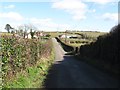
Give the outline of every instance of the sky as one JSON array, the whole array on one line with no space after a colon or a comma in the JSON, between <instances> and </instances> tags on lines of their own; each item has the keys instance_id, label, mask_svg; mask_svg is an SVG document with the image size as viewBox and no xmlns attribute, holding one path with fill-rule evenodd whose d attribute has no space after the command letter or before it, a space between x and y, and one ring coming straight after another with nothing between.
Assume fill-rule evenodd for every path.
<instances>
[{"instance_id":1,"label":"sky","mask_svg":"<svg viewBox=\"0 0 120 90\"><path fill-rule=\"evenodd\" d=\"M113 26L117 25L118 23L118 1L120 0L10 0L1 0L0 3L0 31L5 32L3 31L7 31L4 29L6 24L10 24L12 27L17 29L20 25L29 24L31 24L38 28L37 29L37 30L42 31L62 31L69 30L88 31L92 31L109 32Z\"/></svg>"}]
</instances>

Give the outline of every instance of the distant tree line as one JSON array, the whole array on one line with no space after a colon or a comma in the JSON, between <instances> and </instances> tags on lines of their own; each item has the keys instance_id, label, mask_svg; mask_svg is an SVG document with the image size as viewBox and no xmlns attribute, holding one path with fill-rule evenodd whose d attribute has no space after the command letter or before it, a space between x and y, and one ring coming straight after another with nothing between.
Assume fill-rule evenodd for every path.
<instances>
[{"instance_id":1,"label":"distant tree line","mask_svg":"<svg viewBox=\"0 0 120 90\"><path fill-rule=\"evenodd\" d=\"M83 45L80 47L80 56L89 58L99 60L99 62L105 62L103 63L109 65L110 68L116 67L116 69L118 69L120 62L119 64L119 59L118 59L120 52L118 48L118 44L120 41L120 39L117 38L120 38L120 24L117 25L111 29L111 31L107 34L99 36L96 41L89 44Z\"/></svg>"},{"instance_id":2,"label":"distant tree line","mask_svg":"<svg viewBox=\"0 0 120 90\"><path fill-rule=\"evenodd\" d=\"M24 24L20 26L18 26L18 29L14 29L10 24L6 24L5 28L9 34L10 33L15 34L15 33L19 35L24 38L28 35L28 30L30 34L32 39L33 39L34 36L37 29L34 25L30 24Z\"/></svg>"}]
</instances>

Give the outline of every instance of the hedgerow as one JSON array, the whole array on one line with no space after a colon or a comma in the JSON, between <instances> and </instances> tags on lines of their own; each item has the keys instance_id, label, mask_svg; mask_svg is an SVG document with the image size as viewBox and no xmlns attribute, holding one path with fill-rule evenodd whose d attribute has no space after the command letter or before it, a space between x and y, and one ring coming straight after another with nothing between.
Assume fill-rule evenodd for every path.
<instances>
[{"instance_id":1,"label":"hedgerow","mask_svg":"<svg viewBox=\"0 0 120 90\"><path fill-rule=\"evenodd\" d=\"M25 39L18 37L17 37L10 35L1 35L0 44L1 49L0 56L2 56L2 76L3 84L4 84L13 77L19 72L21 72L27 68L28 67L34 66L37 62L39 60L44 56L46 56L46 58L49 54L50 55L52 48L52 44L50 40L44 41L45 40L33 39Z\"/></svg>"}]
</instances>

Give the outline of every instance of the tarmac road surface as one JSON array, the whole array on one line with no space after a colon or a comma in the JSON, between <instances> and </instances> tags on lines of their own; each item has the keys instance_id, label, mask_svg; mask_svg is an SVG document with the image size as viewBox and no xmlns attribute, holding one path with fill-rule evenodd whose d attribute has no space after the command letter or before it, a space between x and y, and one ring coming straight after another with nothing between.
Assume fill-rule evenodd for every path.
<instances>
[{"instance_id":1,"label":"tarmac road surface","mask_svg":"<svg viewBox=\"0 0 120 90\"><path fill-rule=\"evenodd\" d=\"M110 76L106 73L99 70L81 61L77 60L75 60L77 59L73 57L75 56L68 55L64 55L68 52L65 52L61 46L56 40L55 38L52 38L55 50L55 61L53 65L49 71L49 73L45 81L45 87L48 88L118 88L118 79L114 78Z\"/></svg>"}]
</instances>

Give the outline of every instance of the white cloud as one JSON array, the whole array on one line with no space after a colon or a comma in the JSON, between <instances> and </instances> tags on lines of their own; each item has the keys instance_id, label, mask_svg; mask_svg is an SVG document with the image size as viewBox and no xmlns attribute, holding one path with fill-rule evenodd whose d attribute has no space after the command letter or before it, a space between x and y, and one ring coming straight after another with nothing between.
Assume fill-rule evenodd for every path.
<instances>
[{"instance_id":1,"label":"white cloud","mask_svg":"<svg viewBox=\"0 0 120 90\"><path fill-rule=\"evenodd\" d=\"M15 8L15 5L7 5L9 6L5 6L4 8L9 9Z\"/></svg>"},{"instance_id":2,"label":"white cloud","mask_svg":"<svg viewBox=\"0 0 120 90\"><path fill-rule=\"evenodd\" d=\"M96 11L96 9L91 9L93 10L88 10L88 12L95 13Z\"/></svg>"},{"instance_id":3,"label":"white cloud","mask_svg":"<svg viewBox=\"0 0 120 90\"><path fill-rule=\"evenodd\" d=\"M101 16L106 20L118 21L118 14L116 13L106 13L103 15Z\"/></svg>"},{"instance_id":4,"label":"white cloud","mask_svg":"<svg viewBox=\"0 0 120 90\"><path fill-rule=\"evenodd\" d=\"M91 10L91 12L96 12L96 9L92 9L94 10Z\"/></svg>"},{"instance_id":5,"label":"white cloud","mask_svg":"<svg viewBox=\"0 0 120 90\"><path fill-rule=\"evenodd\" d=\"M5 31L4 28L6 24L10 24L13 28L15 28L21 24L24 23L25 18L23 16L16 12L0 12L0 31Z\"/></svg>"},{"instance_id":6,"label":"white cloud","mask_svg":"<svg viewBox=\"0 0 120 90\"><path fill-rule=\"evenodd\" d=\"M86 18L85 14L87 10L87 5L81 2L81 0L62 0L54 2L53 1L52 8L54 8L64 10L70 14L73 15L73 19L79 20L84 19Z\"/></svg>"},{"instance_id":7,"label":"white cloud","mask_svg":"<svg viewBox=\"0 0 120 90\"><path fill-rule=\"evenodd\" d=\"M54 21L50 18L41 19L35 18L31 18L30 21L32 23L38 27L38 28L43 29L48 29L46 30L51 29L53 29L51 30L59 28L60 29L65 29L71 27L67 24L60 24L53 22Z\"/></svg>"},{"instance_id":8,"label":"white cloud","mask_svg":"<svg viewBox=\"0 0 120 90\"><path fill-rule=\"evenodd\" d=\"M93 9L92 12L96 12L96 9Z\"/></svg>"},{"instance_id":9,"label":"white cloud","mask_svg":"<svg viewBox=\"0 0 120 90\"><path fill-rule=\"evenodd\" d=\"M83 0L81 1L88 2L92 2L100 4L105 4L114 2L118 2L120 0Z\"/></svg>"},{"instance_id":10,"label":"white cloud","mask_svg":"<svg viewBox=\"0 0 120 90\"><path fill-rule=\"evenodd\" d=\"M0 18L5 19L11 20L14 21L14 20L17 21L21 21L25 18L21 17L23 16L16 12L8 12L6 13L0 13Z\"/></svg>"},{"instance_id":11,"label":"white cloud","mask_svg":"<svg viewBox=\"0 0 120 90\"><path fill-rule=\"evenodd\" d=\"M37 24L41 23L39 24L44 24L51 21L52 19L51 18L39 19L35 18L31 18L30 21Z\"/></svg>"},{"instance_id":12,"label":"white cloud","mask_svg":"<svg viewBox=\"0 0 120 90\"><path fill-rule=\"evenodd\" d=\"M32 23L31 24L35 25L38 29L43 30L48 30L48 31L52 30L53 31L58 29L59 27L60 30L64 30L69 28L71 26L67 24L59 24L55 22L50 18L41 18L43 19L35 18L26 18L24 17L20 14L16 12L6 12L8 13L3 12L5 13L0 13L0 18L2 22L0 22L0 32L1 30L4 31L4 28L7 23L11 25L12 27L17 28L17 26L27 23L26 24Z\"/></svg>"},{"instance_id":13,"label":"white cloud","mask_svg":"<svg viewBox=\"0 0 120 90\"><path fill-rule=\"evenodd\" d=\"M52 2L54 1L48 0L0 0L0 2Z\"/></svg>"}]
</instances>

